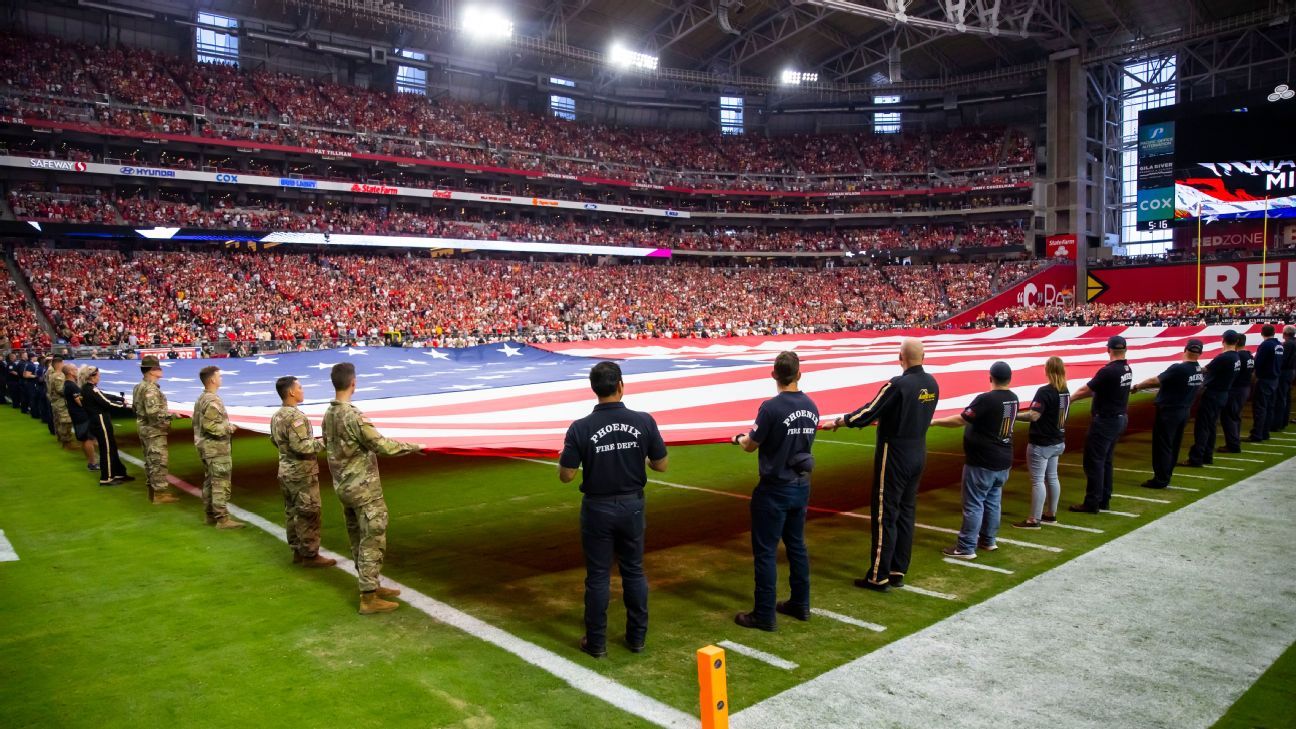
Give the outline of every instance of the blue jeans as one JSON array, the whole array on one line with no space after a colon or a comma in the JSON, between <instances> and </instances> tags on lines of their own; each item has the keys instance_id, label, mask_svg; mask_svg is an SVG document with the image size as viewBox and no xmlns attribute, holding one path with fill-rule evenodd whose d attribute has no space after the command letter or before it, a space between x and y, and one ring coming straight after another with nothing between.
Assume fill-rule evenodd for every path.
<instances>
[{"instance_id":1,"label":"blue jeans","mask_svg":"<svg viewBox=\"0 0 1296 729\"><path fill-rule=\"evenodd\" d=\"M1060 494L1060 482L1058 474L1058 462L1065 449L1065 442L1052 445L1042 445L1028 444L1026 451L1028 467L1032 486L1031 497L1031 519L1038 522L1045 511L1051 515L1056 515Z\"/></svg>"},{"instance_id":2,"label":"blue jeans","mask_svg":"<svg viewBox=\"0 0 1296 729\"><path fill-rule=\"evenodd\" d=\"M795 607L808 609L810 600L809 561L804 532L809 493L809 481L803 479L791 484L776 486L756 486L751 502L752 532L751 536L754 561L755 582L753 618L761 624L773 624L776 620L775 610L777 590L777 550L780 539L784 544L789 561L791 596L789 602Z\"/></svg>"},{"instance_id":3,"label":"blue jeans","mask_svg":"<svg viewBox=\"0 0 1296 729\"><path fill-rule=\"evenodd\" d=\"M607 611L610 595L610 572L614 556L619 566L627 615L626 640L632 645L643 645L647 631L648 613L647 607L648 585L643 569L645 518L643 496L627 496L614 499L585 498L582 502L580 519L582 543L586 565L584 621L589 648L599 650L606 646Z\"/></svg>"},{"instance_id":4,"label":"blue jeans","mask_svg":"<svg viewBox=\"0 0 1296 729\"><path fill-rule=\"evenodd\" d=\"M962 497L963 501L963 519L957 544L961 551L975 553L979 544L994 545L1000 522L1002 489L1008 478L1011 469L997 470L965 465L963 471Z\"/></svg>"}]
</instances>

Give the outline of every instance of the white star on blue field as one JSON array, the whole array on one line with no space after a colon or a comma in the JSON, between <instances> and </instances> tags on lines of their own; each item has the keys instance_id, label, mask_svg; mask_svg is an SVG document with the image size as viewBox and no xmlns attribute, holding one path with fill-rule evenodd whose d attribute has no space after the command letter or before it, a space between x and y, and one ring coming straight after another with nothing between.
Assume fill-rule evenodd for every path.
<instances>
[{"instance_id":1,"label":"white star on blue field","mask_svg":"<svg viewBox=\"0 0 1296 729\"><path fill-rule=\"evenodd\" d=\"M295 375L302 382L308 403L327 402L333 395L327 372L337 363L348 361L357 366L357 392L366 400L471 391L569 380L588 376L590 368L601 359L560 354L516 342L506 342L460 349L352 348L260 356L243 359L167 360L161 387L171 402L194 402L202 391L197 371L213 363L222 369L221 397L228 406L277 406L280 402L273 383L280 376ZM697 372L714 368L763 364L751 359L691 359L658 358L619 360L624 374ZM102 387L105 391L129 393L139 381L137 362L114 362L114 371L103 370ZM88 361L73 364L99 364Z\"/></svg>"}]
</instances>

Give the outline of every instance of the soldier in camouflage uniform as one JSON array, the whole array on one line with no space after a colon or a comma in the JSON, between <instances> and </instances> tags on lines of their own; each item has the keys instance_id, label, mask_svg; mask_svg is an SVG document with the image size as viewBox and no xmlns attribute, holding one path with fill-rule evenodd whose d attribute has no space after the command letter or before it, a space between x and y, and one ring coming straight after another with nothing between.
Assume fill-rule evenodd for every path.
<instances>
[{"instance_id":1,"label":"soldier in camouflage uniform","mask_svg":"<svg viewBox=\"0 0 1296 729\"><path fill-rule=\"evenodd\" d=\"M73 425L64 395L64 386L66 378L63 372L63 361L61 357L55 356L52 360L50 369L46 377L47 393L51 406L56 434L61 445L66 449L80 449L74 438Z\"/></svg>"},{"instance_id":2,"label":"soldier in camouflage uniform","mask_svg":"<svg viewBox=\"0 0 1296 729\"><path fill-rule=\"evenodd\" d=\"M347 529L359 580L361 615L394 611L399 604L382 599L399 595L399 590L381 587L380 574L385 552L388 514L379 477L377 455L395 456L422 451L419 445L385 439L350 401L355 389L355 367L350 363L339 363L332 368L331 379L337 393L324 416L323 434L335 491L344 508Z\"/></svg>"},{"instance_id":3,"label":"soldier in camouflage uniform","mask_svg":"<svg viewBox=\"0 0 1296 729\"><path fill-rule=\"evenodd\" d=\"M205 471L202 489L207 524L214 525L219 529L235 529L243 527L244 523L230 517L227 506L231 493L232 457L231 436L237 429L229 420L222 401L217 392L221 384L221 373L217 366L208 366L200 370L199 376L205 390L196 401L192 418L194 441Z\"/></svg>"},{"instance_id":4,"label":"soldier in camouflage uniform","mask_svg":"<svg viewBox=\"0 0 1296 729\"><path fill-rule=\"evenodd\" d=\"M139 439L143 450L150 502L160 504L179 502L178 497L171 491L168 481L168 434L171 422L175 417L169 412L167 400L158 385L163 373L159 360L153 356L145 356L141 362L142 381L133 390L131 402L136 418Z\"/></svg>"},{"instance_id":5,"label":"soldier in camouflage uniform","mask_svg":"<svg viewBox=\"0 0 1296 729\"><path fill-rule=\"evenodd\" d=\"M297 407L304 399L302 386L295 377L287 376L276 380L276 390L281 398L282 406L273 416L271 422L271 439L279 452L278 478L284 498L287 541L293 552L293 563L310 568L320 568L336 565L336 560L319 556L321 517L317 454L324 450L323 443L315 438L310 421Z\"/></svg>"}]
</instances>

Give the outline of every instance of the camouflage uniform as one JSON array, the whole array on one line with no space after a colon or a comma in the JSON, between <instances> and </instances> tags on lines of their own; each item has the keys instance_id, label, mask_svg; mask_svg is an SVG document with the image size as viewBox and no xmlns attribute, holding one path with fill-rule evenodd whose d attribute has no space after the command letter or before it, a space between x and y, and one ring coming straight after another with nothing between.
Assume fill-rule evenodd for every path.
<instances>
[{"instance_id":1,"label":"camouflage uniform","mask_svg":"<svg viewBox=\"0 0 1296 729\"><path fill-rule=\"evenodd\" d=\"M320 542L321 512L317 454L324 450L323 444L315 439L310 421L296 406L284 405L273 415L271 422L271 439L279 452L278 477L284 499L287 541L296 556L306 558L313 557L318 554Z\"/></svg>"},{"instance_id":2,"label":"camouflage uniform","mask_svg":"<svg viewBox=\"0 0 1296 729\"><path fill-rule=\"evenodd\" d=\"M231 493L232 457L230 436L237 429L229 421L222 400L214 392L204 392L195 403L192 420L194 440L205 470L202 492L208 523L216 523L228 518L228 503Z\"/></svg>"},{"instance_id":3,"label":"camouflage uniform","mask_svg":"<svg viewBox=\"0 0 1296 729\"><path fill-rule=\"evenodd\" d=\"M169 412L167 399L157 384L146 379L133 388L132 406L136 416L138 434L143 451L150 496L171 492L168 482L168 433L173 415Z\"/></svg>"},{"instance_id":4,"label":"camouflage uniform","mask_svg":"<svg viewBox=\"0 0 1296 729\"><path fill-rule=\"evenodd\" d=\"M50 400L56 434L60 443L66 447L73 445L74 441L73 425L63 393L66 376L61 372L52 369L47 375L46 382L48 398Z\"/></svg>"},{"instance_id":5,"label":"camouflage uniform","mask_svg":"<svg viewBox=\"0 0 1296 729\"><path fill-rule=\"evenodd\" d=\"M377 591L385 551L388 514L378 472L377 455L401 455L418 452L422 446L394 441L383 437L353 404L334 400L324 416L323 431L335 492L344 507L347 529L357 570L360 592Z\"/></svg>"}]
</instances>

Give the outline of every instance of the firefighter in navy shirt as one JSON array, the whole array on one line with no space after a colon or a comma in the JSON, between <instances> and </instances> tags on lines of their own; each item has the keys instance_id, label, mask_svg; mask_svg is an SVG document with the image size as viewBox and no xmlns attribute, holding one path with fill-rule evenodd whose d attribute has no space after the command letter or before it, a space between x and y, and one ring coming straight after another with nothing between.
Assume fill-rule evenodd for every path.
<instances>
[{"instance_id":1,"label":"firefighter in navy shirt","mask_svg":"<svg viewBox=\"0 0 1296 729\"><path fill-rule=\"evenodd\" d=\"M1126 428L1128 399L1133 382L1133 373L1126 359L1127 345L1124 337L1112 336L1107 343L1108 363L1102 367L1088 383L1077 391L1072 398L1073 402L1092 397L1091 421L1086 438L1083 465L1086 478L1086 493L1083 503L1071 505L1070 512L1095 513L1108 509L1113 487L1115 449L1120 436Z\"/></svg>"},{"instance_id":2,"label":"firefighter in navy shirt","mask_svg":"<svg viewBox=\"0 0 1296 729\"><path fill-rule=\"evenodd\" d=\"M924 349L922 342L916 339L905 339L900 346L899 359L903 372L883 386L869 404L835 420L831 427L865 427L876 422L878 426L871 503L871 548L866 576L853 582L858 587L883 592L892 587L901 587L910 562L913 540L917 494L926 459L926 435L938 403L939 389L935 379L923 369Z\"/></svg>"},{"instance_id":3,"label":"firefighter in navy shirt","mask_svg":"<svg viewBox=\"0 0 1296 729\"><path fill-rule=\"evenodd\" d=\"M1252 396L1253 418L1253 426L1249 438L1251 442L1269 441L1273 415L1278 398L1277 391L1284 350L1281 342L1275 338L1275 327L1271 324L1265 324L1261 331L1263 339L1255 354L1255 388Z\"/></svg>"},{"instance_id":4,"label":"firefighter in navy shirt","mask_svg":"<svg viewBox=\"0 0 1296 729\"><path fill-rule=\"evenodd\" d=\"M1206 367L1201 397L1198 406L1194 428L1194 443L1189 452L1188 460L1181 465L1200 467L1213 461L1218 423L1222 412L1226 405L1234 381L1241 369L1241 363L1236 350L1240 338L1236 331L1228 330L1222 336L1223 351L1214 357Z\"/></svg>"},{"instance_id":5,"label":"firefighter in navy shirt","mask_svg":"<svg viewBox=\"0 0 1296 729\"><path fill-rule=\"evenodd\" d=\"M751 508L752 529L751 534L755 578L754 605L752 611L737 614L734 622L743 627L772 631L776 629L776 612L804 621L810 617L809 557L804 538L804 532L810 487L809 477L814 465L812 447L819 424L819 411L811 398L799 390L800 370L798 355L789 351L777 355L771 374L777 385L778 395L761 403L754 425L749 433L735 435L731 441L748 452L758 449L759 481L752 495ZM777 550L780 539L784 544L789 564L790 600L777 602Z\"/></svg>"},{"instance_id":6,"label":"firefighter in navy shirt","mask_svg":"<svg viewBox=\"0 0 1296 729\"><path fill-rule=\"evenodd\" d=\"M647 482L646 465L659 473L667 470L667 450L654 419L647 413L630 410L621 402L624 392L621 369L613 362L600 362L590 370L590 384L599 401L591 414L572 423L567 432L559 463L559 479L564 483L571 482L582 468L581 540L586 563L584 633L579 643L580 649L595 658L606 656L606 616L611 566L614 556L619 564L627 616L625 644L635 654L644 650L647 628L647 582L643 569L645 518L644 488Z\"/></svg>"},{"instance_id":7,"label":"firefighter in navy shirt","mask_svg":"<svg viewBox=\"0 0 1296 729\"><path fill-rule=\"evenodd\" d=\"M1250 396L1255 368L1255 359L1246 347L1246 336L1238 332L1236 350L1240 363L1240 367L1231 387L1224 410L1220 417L1225 443L1220 452L1238 453L1242 452L1241 446L1242 438L1242 416L1245 404ZM1208 458L1204 463L1208 464L1212 462Z\"/></svg>"},{"instance_id":8,"label":"firefighter in navy shirt","mask_svg":"<svg viewBox=\"0 0 1296 729\"><path fill-rule=\"evenodd\" d=\"M977 559L977 550L992 551L997 549L997 536L1001 515L1002 489L1009 476L1013 460L1013 430L1020 411L1019 399L1010 388L1012 369L1006 362L998 361L990 367L989 374L992 390L978 395L961 413L932 421L932 425L944 427L964 427L963 445L965 458L962 474L963 519L956 544L942 551L946 556L966 560Z\"/></svg>"},{"instance_id":9,"label":"firefighter in navy shirt","mask_svg":"<svg viewBox=\"0 0 1296 729\"><path fill-rule=\"evenodd\" d=\"M1187 343L1182 361L1174 364L1158 375L1147 379L1134 385L1133 392L1145 389L1159 388L1155 401L1156 412L1152 434L1152 455L1153 477L1142 483L1143 487L1161 489L1168 486L1180 453L1183 435L1195 397L1204 384L1204 371L1198 360L1204 348L1203 342L1197 339L1190 339Z\"/></svg>"},{"instance_id":10,"label":"firefighter in navy shirt","mask_svg":"<svg viewBox=\"0 0 1296 729\"><path fill-rule=\"evenodd\" d=\"M1280 367L1278 387L1278 399L1271 425L1271 431L1282 432L1291 421L1291 401L1293 380L1296 376L1296 327L1289 325L1284 328L1282 345L1283 349L1283 355Z\"/></svg>"}]
</instances>

